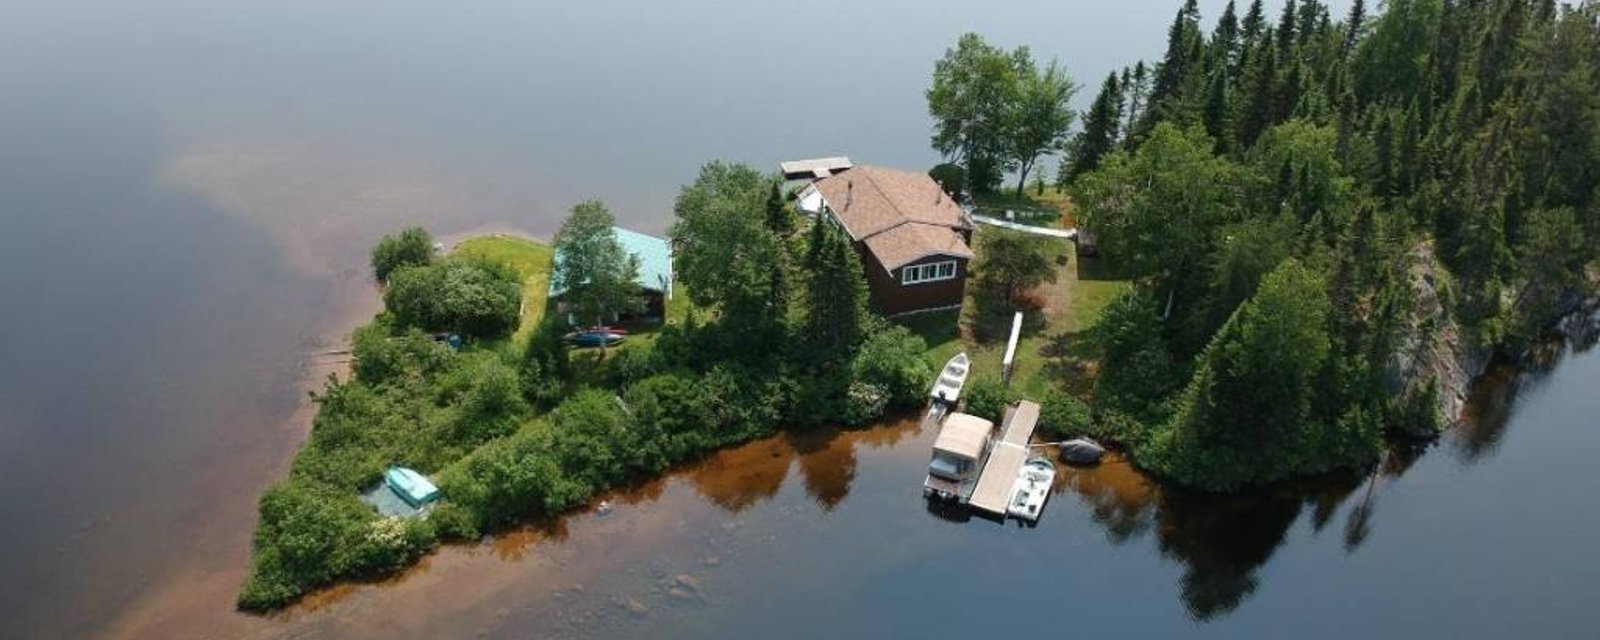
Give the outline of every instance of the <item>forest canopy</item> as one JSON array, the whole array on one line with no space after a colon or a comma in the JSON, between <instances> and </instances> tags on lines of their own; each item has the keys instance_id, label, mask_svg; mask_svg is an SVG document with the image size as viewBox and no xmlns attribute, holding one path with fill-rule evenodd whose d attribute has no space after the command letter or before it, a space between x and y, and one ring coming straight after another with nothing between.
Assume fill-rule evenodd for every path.
<instances>
[{"instance_id":1,"label":"forest canopy","mask_svg":"<svg viewBox=\"0 0 1600 640\"><path fill-rule=\"evenodd\" d=\"M1600 12L1592 1L1571 5L1525 0L1394 0L1377 12L1359 0L1341 17L1316 0L1288 0L1274 23L1254 1L1241 17L1230 1L1209 33L1202 31L1198 6L1191 0L1180 7L1168 31L1166 54L1153 65L1142 62L1107 76L1067 149L1058 178L1073 200L1080 223L1136 284L1093 331L1102 359L1094 394L1096 412L1150 469L1188 485L1224 489L1366 463L1375 457L1382 429L1423 432L1454 416L1437 415L1437 384L1405 381L1419 345L1442 339L1456 352L1516 354L1594 291L1600 210Z\"/></svg>"}]
</instances>

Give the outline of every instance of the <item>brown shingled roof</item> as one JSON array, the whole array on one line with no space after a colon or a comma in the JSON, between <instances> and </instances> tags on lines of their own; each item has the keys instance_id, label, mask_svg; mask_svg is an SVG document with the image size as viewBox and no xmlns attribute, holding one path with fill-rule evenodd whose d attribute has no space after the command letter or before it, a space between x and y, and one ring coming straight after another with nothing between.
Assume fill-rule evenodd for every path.
<instances>
[{"instance_id":1,"label":"brown shingled roof","mask_svg":"<svg viewBox=\"0 0 1600 640\"><path fill-rule=\"evenodd\" d=\"M953 230L971 228L966 214L928 175L874 166L858 165L852 168L818 181L814 184L854 241L864 241L887 269L893 269L927 255L944 254L972 258L972 252Z\"/></svg>"},{"instance_id":2,"label":"brown shingled roof","mask_svg":"<svg viewBox=\"0 0 1600 640\"><path fill-rule=\"evenodd\" d=\"M926 257L937 254L969 259L973 257L972 252L957 232L947 227L912 222L899 225L867 238L864 242L886 269L892 270Z\"/></svg>"},{"instance_id":3,"label":"brown shingled roof","mask_svg":"<svg viewBox=\"0 0 1600 640\"><path fill-rule=\"evenodd\" d=\"M919 173L862 165L818 181L816 185L830 207L844 223L854 240L860 240L906 222L918 222L955 228L969 228L963 210L929 177Z\"/></svg>"}]
</instances>

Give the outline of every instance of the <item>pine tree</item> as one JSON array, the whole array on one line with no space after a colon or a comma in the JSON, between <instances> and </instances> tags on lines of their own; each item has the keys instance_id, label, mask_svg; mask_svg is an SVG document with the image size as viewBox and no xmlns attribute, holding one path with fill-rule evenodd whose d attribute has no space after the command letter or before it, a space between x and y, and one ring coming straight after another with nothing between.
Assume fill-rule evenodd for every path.
<instances>
[{"instance_id":1,"label":"pine tree","mask_svg":"<svg viewBox=\"0 0 1600 640\"><path fill-rule=\"evenodd\" d=\"M1102 158L1116 148L1119 138L1123 94L1117 73L1111 72L1106 78L1098 95L1088 111L1083 115L1084 126L1073 142L1071 155L1067 158L1066 170L1058 177L1063 188L1079 175L1097 169Z\"/></svg>"},{"instance_id":2,"label":"pine tree","mask_svg":"<svg viewBox=\"0 0 1600 640\"><path fill-rule=\"evenodd\" d=\"M812 355L822 362L835 362L847 358L860 339L867 317L867 290L859 259L843 232L828 224L818 224L822 231L812 234L822 242L815 267L809 274L806 293L806 315L802 327L802 340Z\"/></svg>"},{"instance_id":3,"label":"pine tree","mask_svg":"<svg viewBox=\"0 0 1600 640\"><path fill-rule=\"evenodd\" d=\"M1216 152L1224 154L1230 152L1233 146L1232 139L1234 132L1230 111L1230 103L1225 74L1219 72L1213 74L1208 90L1203 116L1203 123L1208 134L1214 139Z\"/></svg>"},{"instance_id":4,"label":"pine tree","mask_svg":"<svg viewBox=\"0 0 1600 640\"><path fill-rule=\"evenodd\" d=\"M1253 0L1241 24L1242 44L1246 50L1256 45L1264 34L1265 24L1265 16L1261 0Z\"/></svg>"},{"instance_id":5,"label":"pine tree","mask_svg":"<svg viewBox=\"0 0 1600 640\"><path fill-rule=\"evenodd\" d=\"M781 179L773 182L768 198L765 204L766 223L769 229L780 236L786 236L794 231L793 215L786 205L781 188L782 184Z\"/></svg>"},{"instance_id":6,"label":"pine tree","mask_svg":"<svg viewBox=\"0 0 1600 640\"><path fill-rule=\"evenodd\" d=\"M1198 21L1198 10L1195 0L1187 0L1175 16L1173 22L1169 28L1167 49L1162 62L1157 68L1147 101L1148 106L1138 127L1140 135L1147 132L1159 121L1176 119L1183 107L1185 86L1192 83L1192 75L1200 72L1199 65L1203 62L1195 55L1201 48Z\"/></svg>"},{"instance_id":7,"label":"pine tree","mask_svg":"<svg viewBox=\"0 0 1600 640\"><path fill-rule=\"evenodd\" d=\"M1124 121L1121 130L1123 134L1123 147L1130 149L1137 145L1139 138L1136 131L1136 125L1143 120L1148 106L1147 98L1149 94L1149 75L1148 66L1142 61L1138 61L1131 70L1125 70L1125 76L1121 84L1126 100L1127 105L1124 111Z\"/></svg>"},{"instance_id":8,"label":"pine tree","mask_svg":"<svg viewBox=\"0 0 1600 640\"><path fill-rule=\"evenodd\" d=\"M1251 77L1250 95L1246 98L1242 112L1239 117L1239 145L1241 149L1250 147L1262 133L1274 123L1274 114L1277 103L1277 60L1274 50L1273 37L1269 34L1262 40L1261 45L1251 52L1247 72Z\"/></svg>"},{"instance_id":9,"label":"pine tree","mask_svg":"<svg viewBox=\"0 0 1600 640\"><path fill-rule=\"evenodd\" d=\"M1287 0L1281 14L1274 39L1277 43L1279 63L1286 62L1295 49L1295 26L1297 13L1295 0Z\"/></svg>"},{"instance_id":10,"label":"pine tree","mask_svg":"<svg viewBox=\"0 0 1600 640\"><path fill-rule=\"evenodd\" d=\"M1365 17L1365 0L1355 0L1348 15L1345 26L1345 32L1341 47L1341 60L1348 60L1357 43Z\"/></svg>"},{"instance_id":11,"label":"pine tree","mask_svg":"<svg viewBox=\"0 0 1600 640\"><path fill-rule=\"evenodd\" d=\"M1237 74L1241 56L1240 49L1240 29L1233 0L1229 0L1213 32L1210 45L1212 53L1212 74L1220 70L1225 71L1230 78Z\"/></svg>"}]
</instances>

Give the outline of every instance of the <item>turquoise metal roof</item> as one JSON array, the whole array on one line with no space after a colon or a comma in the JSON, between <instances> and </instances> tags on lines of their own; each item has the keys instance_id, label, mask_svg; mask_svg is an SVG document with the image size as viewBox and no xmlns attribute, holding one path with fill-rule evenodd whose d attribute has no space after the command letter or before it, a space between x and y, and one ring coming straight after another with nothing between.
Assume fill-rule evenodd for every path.
<instances>
[{"instance_id":1,"label":"turquoise metal roof","mask_svg":"<svg viewBox=\"0 0 1600 640\"><path fill-rule=\"evenodd\" d=\"M613 231L619 244L625 251L639 258L639 268L636 283L643 289L659 292L671 299L672 267L672 250L668 240L644 234L619 227L612 227ZM553 278L548 292L552 298L564 293ZM553 268L558 268L562 261L562 256L558 251L554 257Z\"/></svg>"}]
</instances>

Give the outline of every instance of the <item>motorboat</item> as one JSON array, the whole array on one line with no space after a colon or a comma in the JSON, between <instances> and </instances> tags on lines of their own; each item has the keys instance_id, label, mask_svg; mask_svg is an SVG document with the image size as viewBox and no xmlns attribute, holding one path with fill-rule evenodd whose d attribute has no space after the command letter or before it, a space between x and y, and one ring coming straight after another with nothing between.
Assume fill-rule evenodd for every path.
<instances>
[{"instance_id":1,"label":"motorboat","mask_svg":"<svg viewBox=\"0 0 1600 640\"><path fill-rule=\"evenodd\" d=\"M1023 464L1013 489L1012 497L1007 506L1007 514L1031 523L1037 521L1051 492L1055 476L1054 466L1047 458L1034 456Z\"/></svg>"},{"instance_id":2,"label":"motorboat","mask_svg":"<svg viewBox=\"0 0 1600 640\"><path fill-rule=\"evenodd\" d=\"M934 444L924 488L924 496L948 499L962 499L968 494L990 446L995 425L990 421L979 417L961 413L954 413L945 418Z\"/></svg>"},{"instance_id":3,"label":"motorboat","mask_svg":"<svg viewBox=\"0 0 1600 640\"><path fill-rule=\"evenodd\" d=\"M944 366L930 392L930 398L935 401L951 405L956 404L970 371L970 360L965 352L961 352L952 357Z\"/></svg>"}]
</instances>

